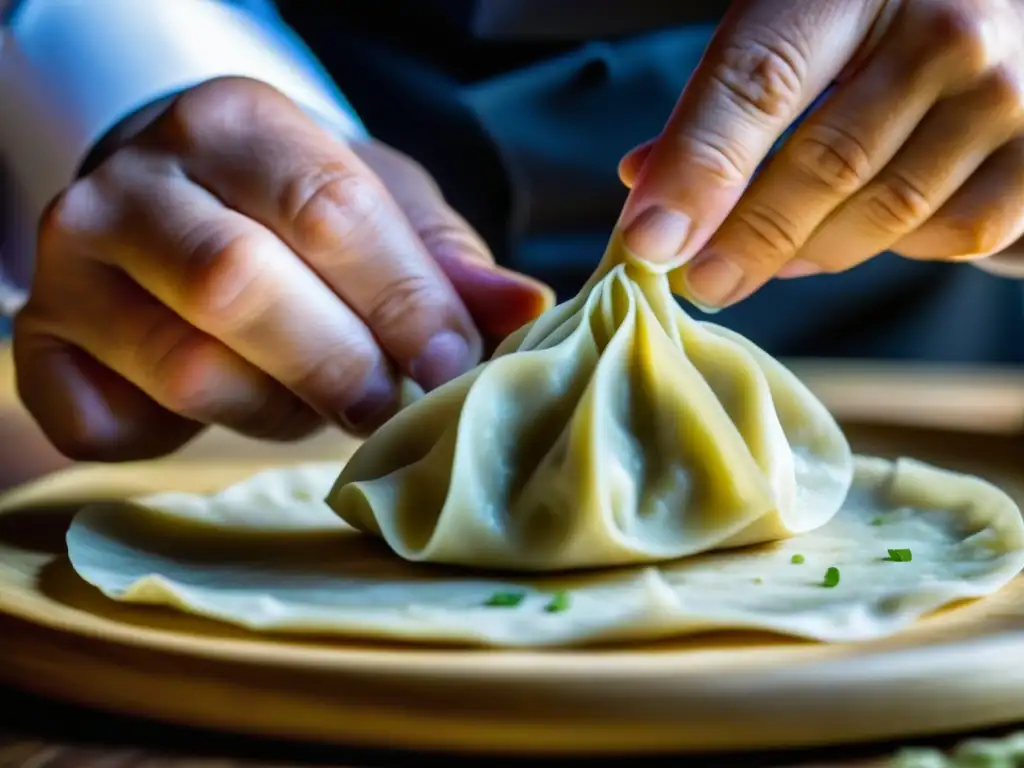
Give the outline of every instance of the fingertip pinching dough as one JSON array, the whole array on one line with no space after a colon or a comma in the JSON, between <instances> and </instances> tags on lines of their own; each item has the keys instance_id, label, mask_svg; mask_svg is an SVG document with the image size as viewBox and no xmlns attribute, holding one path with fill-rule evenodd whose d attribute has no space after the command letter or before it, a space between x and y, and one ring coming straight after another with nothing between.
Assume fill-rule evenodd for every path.
<instances>
[{"instance_id":1,"label":"fingertip pinching dough","mask_svg":"<svg viewBox=\"0 0 1024 768\"><path fill-rule=\"evenodd\" d=\"M501 646L563 646L611 640L645 640L717 629L760 629L823 641L860 640L888 635L952 601L985 596L1004 586L1024 568L1024 523L1013 499L988 482L907 460L854 457L842 430L821 402L786 368L746 339L724 328L692 319L672 297L667 278L628 261L614 238L597 271L577 297L552 309L505 341L493 358L458 379L410 403L362 445L344 467L332 464L271 470L211 496L168 493L127 504L93 505L78 514L68 534L69 557L80 576L114 600L164 605L252 629Z\"/></svg>"}]
</instances>

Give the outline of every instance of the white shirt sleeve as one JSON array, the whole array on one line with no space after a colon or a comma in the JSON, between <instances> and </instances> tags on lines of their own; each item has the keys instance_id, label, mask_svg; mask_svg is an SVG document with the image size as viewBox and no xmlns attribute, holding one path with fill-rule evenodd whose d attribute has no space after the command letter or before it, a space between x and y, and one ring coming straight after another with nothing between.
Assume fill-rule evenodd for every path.
<instances>
[{"instance_id":1,"label":"white shirt sleeve","mask_svg":"<svg viewBox=\"0 0 1024 768\"><path fill-rule=\"evenodd\" d=\"M46 205L73 180L80 166L96 142L123 119L148 104L219 76L244 76L264 81L290 96L324 126L346 139L365 136L365 129L313 57L282 23L271 23L229 3L212 0L22 0L6 12L0 34L0 166L7 175L6 230L0 264L0 314L14 311L24 295L8 268L6 281L2 264L23 263L34 253L36 223Z\"/></svg>"}]
</instances>

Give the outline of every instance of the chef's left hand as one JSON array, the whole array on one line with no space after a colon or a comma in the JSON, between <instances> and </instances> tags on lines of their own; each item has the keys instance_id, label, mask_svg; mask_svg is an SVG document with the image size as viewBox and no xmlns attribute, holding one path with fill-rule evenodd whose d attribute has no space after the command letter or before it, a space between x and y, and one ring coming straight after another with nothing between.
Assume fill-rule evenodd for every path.
<instances>
[{"instance_id":1,"label":"chef's left hand","mask_svg":"<svg viewBox=\"0 0 1024 768\"><path fill-rule=\"evenodd\" d=\"M744 0L733 5L660 136L625 156L619 174L632 190L621 220L626 246L638 257L657 264L687 265L672 274L673 288L707 307L723 307L745 298L773 277L794 277L846 270L888 249L911 259L963 261L1024 249L1024 0ZM757 169L782 133L832 84L833 90L761 169Z\"/></svg>"}]
</instances>

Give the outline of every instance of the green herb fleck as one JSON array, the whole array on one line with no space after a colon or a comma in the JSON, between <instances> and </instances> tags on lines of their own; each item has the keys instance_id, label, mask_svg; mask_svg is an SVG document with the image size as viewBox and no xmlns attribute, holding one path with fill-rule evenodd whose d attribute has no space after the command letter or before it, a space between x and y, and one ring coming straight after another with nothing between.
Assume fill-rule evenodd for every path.
<instances>
[{"instance_id":1,"label":"green herb fleck","mask_svg":"<svg viewBox=\"0 0 1024 768\"><path fill-rule=\"evenodd\" d=\"M570 605L570 600L568 592L557 592L552 598L545 607L545 612L552 613L562 612L568 609Z\"/></svg>"},{"instance_id":2,"label":"green herb fleck","mask_svg":"<svg viewBox=\"0 0 1024 768\"><path fill-rule=\"evenodd\" d=\"M895 562L908 562L912 561L912 553L910 549L894 549L890 548L888 551L889 557L888 559Z\"/></svg>"},{"instance_id":3,"label":"green herb fleck","mask_svg":"<svg viewBox=\"0 0 1024 768\"><path fill-rule=\"evenodd\" d=\"M522 592L497 592L490 597L485 604L487 607L516 607L525 599L526 595Z\"/></svg>"},{"instance_id":4,"label":"green herb fleck","mask_svg":"<svg viewBox=\"0 0 1024 768\"><path fill-rule=\"evenodd\" d=\"M881 526L885 524L885 519L882 517L875 517L871 522L871 526Z\"/></svg>"},{"instance_id":5,"label":"green herb fleck","mask_svg":"<svg viewBox=\"0 0 1024 768\"><path fill-rule=\"evenodd\" d=\"M805 557L800 553L792 555L791 560L791 564L803 564L805 561Z\"/></svg>"},{"instance_id":6,"label":"green herb fleck","mask_svg":"<svg viewBox=\"0 0 1024 768\"><path fill-rule=\"evenodd\" d=\"M840 573L837 567L829 567L826 572L824 578L823 586L829 588L837 586L840 580Z\"/></svg>"},{"instance_id":7,"label":"green herb fleck","mask_svg":"<svg viewBox=\"0 0 1024 768\"><path fill-rule=\"evenodd\" d=\"M756 577L752 579L755 584L762 584L763 582L763 578L761 577Z\"/></svg>"}]
</instances>

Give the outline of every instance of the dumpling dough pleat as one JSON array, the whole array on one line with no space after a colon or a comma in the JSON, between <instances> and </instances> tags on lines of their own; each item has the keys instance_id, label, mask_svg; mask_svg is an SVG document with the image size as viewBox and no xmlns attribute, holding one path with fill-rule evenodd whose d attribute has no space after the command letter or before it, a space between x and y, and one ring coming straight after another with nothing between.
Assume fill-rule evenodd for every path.
<instances>
[{"instance_id":1,"label":"dumpling dough pleat","mask_svg":"<svg viewBox=\"0 0 1024 768\"><path fill-rule=\"evenodd\" d=\"M339 476L326 501L341 518L358 529L382 537L397 554L408 560L523 571L547 571L664 561L715 549L781 539L821 527L838 511L853 479L853 461L848 443L829 412L793 374L746 339L719 326L690 318L673 298L666 278L625 262L615 238L598 271L575 299L557 306L506 340L490 361L411 404L362 445Z\"/></svg>"}]
</instances>

